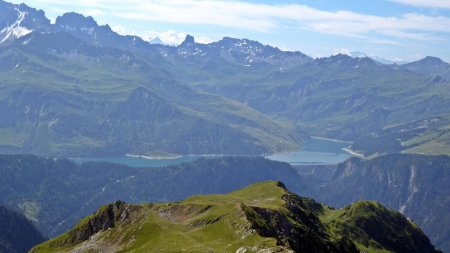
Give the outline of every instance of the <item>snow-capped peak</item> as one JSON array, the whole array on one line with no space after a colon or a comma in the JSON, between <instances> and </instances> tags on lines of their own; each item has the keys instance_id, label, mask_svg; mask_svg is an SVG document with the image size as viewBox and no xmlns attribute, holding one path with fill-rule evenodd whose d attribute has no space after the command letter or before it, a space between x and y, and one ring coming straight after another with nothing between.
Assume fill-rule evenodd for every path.
<instances>
[{"instance_id":1,"label":"snow-capped peak","mask_svg":"<svg viewBox=\"0 0 450 253\"><path fill-rule=\"evenodd\" d=\"M0 33L0 37L1 39L0 44L6 41L11 38L19 38L28 34L32 32L32 31L25 27L21 26L21 25L25 18L28 14L27 12L23 12L17 8L14 9L18 12L18 17L16 21L11 25L4 28Z\"/></svg>"},{"instance_id":2,"label":"snow-capped peak","mask_svg":"<svg viewBox=\"0 0 450 253\"><path fill-rule=\"evenodd\" d=\"M362 58L367 57L369 56L364 53L360 52L356 52L346 48L342 48L338 49L335 49L332 55L333 56L339 55L340 54L349 56L353 58Z\"/></svg>"},{"instance_id":3,"label":"snow-capped peak","mask_svg":"<svg viewBox=\"0 0 450 253\"><path fill-rule=\"evenodd\" d=\"M353 58L369 58L377 62L384 64L403 64L407 62L401 59L388 59L371 54L369 55L362 52L353 51L349 49L343 48L340 49L335 49L332 55L333 56L339 55L340 54L349 56Z\"/></svg>"}]
</instances>

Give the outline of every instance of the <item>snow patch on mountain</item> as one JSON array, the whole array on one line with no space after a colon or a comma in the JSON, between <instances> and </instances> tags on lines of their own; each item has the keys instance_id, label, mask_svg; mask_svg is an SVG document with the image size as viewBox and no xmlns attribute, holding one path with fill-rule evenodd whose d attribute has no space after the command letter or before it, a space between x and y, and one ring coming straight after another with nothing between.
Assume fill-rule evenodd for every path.
<instances>
[{"instance_id":1,"label":"snow patch on mountain","mask_svg":"<svg viewBox=\"0 0 450 253\"><path fill-rule=\"evenodd\" d=\"M354 51L346 48L337 48L339 49L334 49L333 52L332 56L335 56L340 54L349 56L353 58L369 58L377 62L384 64L402 64L407 63L407 62L401 59L388 59L371 54L371 55L366 54L366 53Z\"/></svg>"},{"instance_id":2,"label":"snow patch on mountain","mask_svg":"<svg viewBox=\"0 0 450 253\"><path fill-rule=\"evenodd\" d=\"M367 54L360 52L353 51L349 49L343 48L338 48L340 49L335 49L332 55L333 56L335 56L341 54L349 56L353 58L359 58L370 57Z\"/></svg>"},{"instance_id":3,"label":"snow patch on mountain","mask_svg":"<svg viewBox=\"0 0 450 253\"><path fill-rule=\"evenodd\" d=\"M95 28L93 27L84 27L80 28L80 31L85 32L86 32L90 35L93 35L95 31Z\"/></svg>"},{"instance_id":4,"label":"snow patch on mountain","mask_svg":"<svg viewBox=\"0 0 450 253\"><path fill-rule=\"evenodd\" d=\"M0 44L5 42L6 41L11 38L19 38L24 36L32 32L32 30L22 26L21 25L25 18L28 14L27 12L23 12L21 11L17 8L14 9L18 12L18 17L16 21L11 25L4 28L0 33L2 40L1 38Z\"/></svg>"}]
</instances>

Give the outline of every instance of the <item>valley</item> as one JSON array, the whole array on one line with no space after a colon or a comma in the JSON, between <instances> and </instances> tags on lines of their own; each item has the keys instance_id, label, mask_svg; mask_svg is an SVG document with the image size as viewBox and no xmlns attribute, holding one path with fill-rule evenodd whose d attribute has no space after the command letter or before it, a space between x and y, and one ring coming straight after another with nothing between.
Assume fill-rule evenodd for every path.
<instances>
[{"instance_id":1,"label":"valley","mask_svg":"<svg viewBox=\"0 0 450 253\"><path fill-rule=\"evenodd\" d=\"M73 12L47 14L26 4L15 4L0 0L0 224L0 252L224 252L365 252L369 253L450 252L450 64L437 57L422 55L410 61L384 59L375 55L344 50L325 56L315 56L251 39L223 36L213 41L183 33L178 43L167 45L159 38L150 39L126 34L117 24L105 24L93 17ZM402 14L401 18L415 18L415 14ZM273 5L259 3L264 11ZM301 46L308 38L302 38L298 42ZM371 31L358 38L378 33ZM339 16L349 14L339 10ZM185 28L196 25L188 22ZM399 1L385 1L395 5Z\"/></svg>"}]
</instances>

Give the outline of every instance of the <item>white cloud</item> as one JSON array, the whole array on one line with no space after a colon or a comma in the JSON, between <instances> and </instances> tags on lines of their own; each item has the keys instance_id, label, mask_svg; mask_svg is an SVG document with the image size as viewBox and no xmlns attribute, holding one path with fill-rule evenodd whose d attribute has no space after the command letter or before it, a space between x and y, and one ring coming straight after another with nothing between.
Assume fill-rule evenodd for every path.
<instances>
[{"instance_id":1,"label":"white cloud","mask_svg":"<svg viewBox=\"0 0 450 253\"><path fill-rule=\"evenodd\" d=\"M450 1L448 0L390 0L392 1L408 5L418 6L422 7L439 8L449 8L450 10Z\"/></svg>"},{"instance_id":2,"label":"white cloud","mask_svg":"<svg viewBox=\"0 0 450 253\"><path fill-rule=\"evenodd\" d=\"M178 45L182 43L186 37L188 33L173 31L175 30L170 30L161 32L157 31L150 30L141 35L143 39L149 41L157 37L165 44L170 45ZM196 36L195 38L195 42L205 44L213 42L213 40L208 37L204 36Z\"/></svg>"},{"instance_id":3,"label":"white cloud","mask_svg":"<svg viewBox=\"0 0 450 253\"><path fill-rule=\"evenodd\" d=\"M133 33L128 30L128 29L121 25L110 25L112 30L121 35L134 35Z\"/></svg>"},{"instance_id":4,"label":"white cloud","mask_svg":"<svg viewBox=\"0 0 450 253\"><path fill-rule=\"evenodd\" d=\"M336 55L341 54L345 55L352 56L352 54L353 50L346 48L335 48L337 49L333 49L333 51L332 55Z\"/></svg>"},{"instance_id":5,"label":"white cloud","mask_svg":"<svg viewBox=\"0 0 450 253\"><path fill-rule=\"evenodd\" d=\"M125 1L120 0L82 0L78 1L40 0L31 0L31 1L48 3L62 7L71 8L75 6L82 9L87 8L105 13L112 17L135 21L161 22L188 25L209 25L236 28L268 33L283 27L294 27L319 33L351 37L372 41L392 43L399 39L416 40L439 40L438 34L450 34L450 18L443 16L430 16L412 13L388 17L364 14L348 11L326 11L299 4L265 4L240 1L206 0L132 0ZM433 6L445 8L450 5L450 0L390 0L407 4ZM160 36L164 36L172 43L180 40L179 35L167 33Z\"/></svg>"},{"instance_id":6,"label":"white cloud","mask_svg":"<svg viewBox=\"0 0 450 253\"><path fill-rule=\"evenodd\" d=\"M195 37L195 41L198 43L202 44L206 44L214 42L214 40L208 37L204 36L198 36L200 37Z\"/></svg>"},{"instance_id":7,"label":"white cloud","mask_svg":"<svg viewBox=\"0 0 450 253\"><path fill-rule=\"evenodd\" d=\"M187 34L182 32L178 32L171 30L162 32L154 31L147 31L142 35L143 39L149 41L157 37L163 42L166 44L171 45L179 45L185 38Z\"/></svg>"},{"instance_id":8,"label":"white cloud","mask_svg":"<svg viewBox=\"0 0 450 253\"><path fill-rule=\"evenodd\" d=\"M104 12L106 11L104 11L99 9L87 9L83 11L84 16L85 15L92 16L98 16L108 14Z\"/></svg>"}]
</instances>

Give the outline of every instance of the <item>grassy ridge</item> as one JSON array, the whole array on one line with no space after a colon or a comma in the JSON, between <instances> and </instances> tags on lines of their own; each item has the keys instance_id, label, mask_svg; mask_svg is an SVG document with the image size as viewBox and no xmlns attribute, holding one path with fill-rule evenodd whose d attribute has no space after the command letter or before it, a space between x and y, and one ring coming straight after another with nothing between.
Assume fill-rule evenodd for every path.
<instances>
[{"instance_id":1,"label":"grassy ridge","mask_svg":"<svg viewBox=\"0 0 450 253\"><path fill-rule=\"evenodd\" d=\"M258 183L226 195L211 195L193 196L181 202L137 205L129 205L119 201L103 207L92 215L85 218L73 229L58 237L35 247L31 252L90 252L102 249L119 252L226 252L270 250L278 252L304 251L309 252L358 252L357 248L371 252L437 252L426 237L417 226L409 221L400 214L385 208L378 203L368 202L359 202L339 210L335 210L309 199L299 197L287 191L283 184L274 181Z\"/></svg>"}]
</instances>

